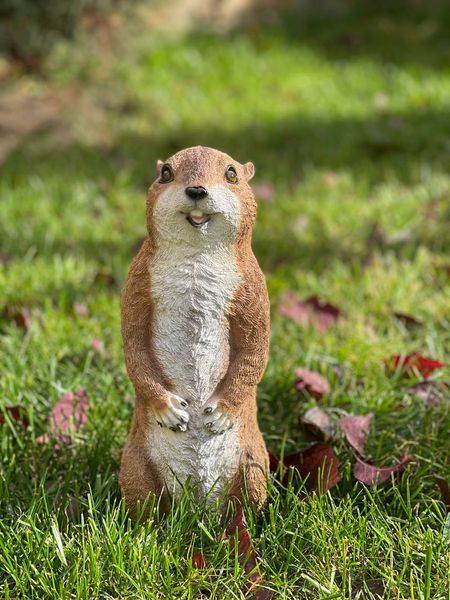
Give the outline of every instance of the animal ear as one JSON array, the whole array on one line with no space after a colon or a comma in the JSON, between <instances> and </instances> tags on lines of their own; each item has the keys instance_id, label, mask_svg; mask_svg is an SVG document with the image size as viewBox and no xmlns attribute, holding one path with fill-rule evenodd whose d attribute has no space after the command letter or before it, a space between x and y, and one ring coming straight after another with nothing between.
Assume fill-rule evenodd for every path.
<instances>
[{"instance_id":1,"label":"animal ear","mask_svg":"<svg viewBox=\"0 0 450 600\"><path fill-rule=\"evenodd\" d=\"M255 173L255 168L253 163L252 162L248 162L243 165L244 171L247 181L251 180L253 177Z\"/></svg>"},{"instance_id":2,"label":"animal ear","mask_svg":"<svg viewBox=\"0 0 450 600\"><path fill-rule=\"evenodd\" d=\"M160 176L161 174L162 167L164 164L164 162L158 159L156 162L156 168L157 176Z\"/></svg>"}]
</instances>

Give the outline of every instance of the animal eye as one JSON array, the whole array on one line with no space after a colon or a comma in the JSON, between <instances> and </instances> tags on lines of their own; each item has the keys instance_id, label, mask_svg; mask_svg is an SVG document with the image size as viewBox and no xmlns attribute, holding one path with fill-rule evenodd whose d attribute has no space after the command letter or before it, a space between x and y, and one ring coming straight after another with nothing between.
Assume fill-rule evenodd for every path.
<instances>
[{"instance_id":1,"label":"animal eye","mask_svg":"<svg viewBox=\"0 0 450 600\"><path fill-rule=\"evenodd\" d=\"M162 183L167 183L173 180L174 176L172 168L168 164L164 164L162 168L159 182Z\"/></svg>"},{"instance_id":2,"label":"animal eye","mask_svg":"<svg viewBox=\"0 0 450 600\"><path fill-rule=\"evenodd\" d=\"M229 165L226 170L225 173L225 177L229 183L237 183L238 181L238 177L235 168L231 165Z\"/></svg>"}]
</instances>

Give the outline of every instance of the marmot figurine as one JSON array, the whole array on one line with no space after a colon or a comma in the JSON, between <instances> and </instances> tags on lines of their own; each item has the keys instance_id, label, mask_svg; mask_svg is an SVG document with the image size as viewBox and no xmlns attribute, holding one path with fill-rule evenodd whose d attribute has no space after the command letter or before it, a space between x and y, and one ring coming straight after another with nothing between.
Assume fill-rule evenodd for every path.
<instances>
[{"instance_id":1,"label":"marmot figurine","mask_svg":"<svg viewBox=\"0 0 450 600\"><path fill-rule=\"evenodd\" d=\"M253 163L240 164L225 153L206 147L193 147L178 152L165 162L157 161L157 180L150 186L147 202L147 237L131 265L122 294L122 333L127 371L137 394L131 430L122 455L120 485L131 516L136 517L137 508L151 493L161 498L160 509L167 510L170 497L177 496L183 484L189 481L198 497L211 502L218 498L240 497L245 492L250 501L259 507L265 502L268 467L268 455L257 421L256 389L265 369L268 356L270 311L265 280L251 248L251 234L256 215L256 203L249 182L254 173Z\"/></svg>"}]
</instances>

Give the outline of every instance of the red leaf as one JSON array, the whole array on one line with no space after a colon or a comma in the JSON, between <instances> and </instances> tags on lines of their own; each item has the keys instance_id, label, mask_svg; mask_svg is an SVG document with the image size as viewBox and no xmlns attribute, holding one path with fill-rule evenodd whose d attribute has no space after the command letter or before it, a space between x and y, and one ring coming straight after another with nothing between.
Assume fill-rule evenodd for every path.
<instances>
[{"instance_id":1,"label":"red leaf","mask_svg":"<svg viewBox=\"0 0 450 600\"><path fill-rule=\"evenodd\" d=\"M79 316L88 316L89 314L89 310L86 304L80 303L74 303L73 306L73 312Z\"/></svg>"},{"instance_id":2,"label":"red leaf","mask_svg":"<svg viewBox=\"0 0 450 600\"><path fill-rule=\"evenodd\" d=\"M334 429L329 415L322 409L316 406L308 410L300 419L301 423L308 432L312 435L314 439L324 440L328 440L332 438L334 433Z\"/></svg>"},{"instance_id":3,"label":"red leaf","mask_svg":"<svg viewBox=\"0 0 450 600\"><path fill-rule=\"evenodd\" d=\"M428 407L434 406L438 406L449 390L449 384L443 382L429 380L421 381L411 386L407 391L424 401Z\"/></svg>"},{"instance_id":4,"label":"red leaf","mask_svg":"<svg viewBox=\"0 0 450 600\"><path fill-rule=\"evenodd\" d=\"M49 424L49 428L52 435L58 439L58 441L64 444L70 444L71 440L70 431L78 431L87 423L87 413L89 406L89 399L84 389L80 389L74 393L70 391L64 394L58 401L51 411ZM36 439L36 443L46 443L49 439L49 434L43 434Z\"/></svg>"},{"instance_id":5,"label":"red leaf","mask_svg":"<svg viewBox=\"0 0 450 600\"><path fill-rule=\"evenodd\" d=\"M408 355L395 355L393 356L385 362L387 368L394 369L400 368L405 374L413 375L419 372L425 379L431 376L435 370L444 367L444 365L441 361L425 357L416 352Z\"/></svg>"},{"instance_id":6,"label":"red leaf","mask_svg":"<svg viewBox=\"0 0 450 600\"><path fill-rule=\"evenodd\" d=\"M319 400L321 397L330 393L330 387L327 379L318 373L300 368L298 368L295 373L296 377L295 388L301 392L307 392Z\"/></svg>"},{"instance_id":7,"label":"red leaf","mask_svg":"<svg viewBox=\"0 0 450 600\"><path fill-rule=\"evenodd\" d=\"M351 415L343 417L339 420L339 425L351 447L355 449L360 455L364 455L366 439L369 431L373 415L369 413L365 415Z\"/></svg>"},{"instance_id":8,"label":"red leaf","mask_svg":"<svg viewBox=\"0 0 450 600\"><path fill-rule=\"evenodd\" d=\"M3 318L15 323L16 326L23 329L27 331L30 329L32 322L31 314L28 308L18 308L14 307L6 306L2 313L2 318Z\"/></svg>"},{"instance_id":9,"label":"red leaf","mask_svg":"<svg viewBox=\"0 0 450 600\"><path fill-rule=\"evenodd\" d=\"M419 320L412 316L406 313L400 312L394 312L393 314L395 318L401 322L405 327L405 328L410 329L414 327L423 325L423 323Z\"/></svg>"},{"instance_id":10,"label":"red leaf","mask_svg":"<svg viewBox=\"0 0 450 600\"><path fill-rule=\"evenodd\" d=\"M450 513L450 487L447 481L440 477L436 475L435 479L441 493L442 500L445 506L447 513Z\"/></svg>"},{"instance_id":11,"label":"red leaf","mask_svg":"<svg viewBox=\"0 0 450 600\"><path fill-rule=\"evenodd\" d=\"M103 341L97 338L93 338L91 342L91 346L95 353L96 353L102 356L105 356L105 349Z\"/></svg>"},{"instance_id":12,"label":"red leaf","mask_svg":"<svg viewBox=\"0 0 450 600\"><path fill-rule=\"evenodd\" d=\"M285 456L284 464L288 467L295 467L303 478L307 478L305 485L309 492L314 492L323 493L335 486L340 481L341 477L338 470L340 462L331 447L322 443L317 443L303 451Z\"/></svg>"},{"instance_id":13,"label":"red leaf","mask_svg":"<svg viewBox=\"0 0 450 600\"><path fill-rule=\"evenodd\" d=\"M206 564L205 560L202 553L198 552L200 553L194 553L192 556L191 561L193 568L200 569L201 569L205 568Z\"/></svg>"},{"instance_id":14,"label":"red leaf","mask_svg":"<svg viewBox=\"0 0 450 600\"><path fill-rule=\"evenodd\" d=\"M390 479L392 474L401 473L405 468L408 463L412 460L411 456L406 455L401 457L399 463L391 467L377 467L364 462L356 455L356 462L353 469L353 473L356 479L362 483L370 486L373 485L382 485Z\"/></svg>"},{"instance_id":15,"label":"red leaf","mask_svg":"<svg viewBox=\"0 0 450 600\"><path fill-rule=\"evenodd\" d=\"M235 504L235 514L228 524L225 535L229 538L231 546L235 546L237 541L238 562L243 566L245 574L249 576L249 584L246 591L254 591L255 585L260 581L261 577L258 568L257 554L250 535L242 504L240 502Z\"/></svg>"},{"instance_id":16,"label":"red leaf","mask_svg":"<svg viewBox=\"0 0 450 600\"><path fill-rule=\"evenodd\" d=\"M253 545L248 530L248 526L242 504L236 502L235 506L236 508L234 517L230 521L227 527L226 532L227 537L229 538L231 543L235 543L235 538L237 534L238 548L238 552L239 558L245 558L248 553L254 551Z\"/></svg>"},{"instance_id":17,"label":"red leaf","mask_svg":"<svg viewBox=\"0 0 450 600\"><path fill-rule=\"evenodd\" d=\"M316 296L312 296L304 301L300 301L294 292L287 292L282 298L280 302L279 309L280 314L289 317L297 323L304 327L313 326L317 331L322 332L335 325L342 315L341 310L333 304L324 302Z\"/></svg>"},{"instance_id":18,"label":"red leaf","mask_svg":"<svg viewBox=\"0 0 450 600\"><path fill-rule=\"evenodd\" d=\"M275 473L277 471L280 461L278 457L274 454L270 452L269 453L269 468L271 473Z\"/></svg>"},{"instance_id":19,"label":"red leaf","mask_svg":"<svg viewBox=\"0 0 450 600\"><path fill-rule=\"evenodd\" d=\"M273 591L266 588L262 588L258 586L253 586L253 590L257 590L250 596L246 596L251 600L269 600L274 597L273 596L274 592Z\"/></svg>"},{"instance_id":20,"label":"red leaf","mask_svg":"<svg viewBox=\"0 0 450 600\"><path fill-rule=\"evenodd\" d=\"M6 406L5 411L9 414L11 419L16 422L20 422L25 430L29 425L28 417L24 413L24 408L18 405L13 406ZM4 415L0 414L0 424L3 424L7 421Z\"/></svg>"},{"instance_id":21,"label":"red leaf","mask_svg":"<svg viewBox=\"0 0 450 600\"><path fill-rule=\"evenodd\" d=\"M274 199L275 193L275 187L271 182L265 181L264 182L254 183L253 182L252 187L255 197L259 200L268 202Z\"/></svg>"}]
</instances>

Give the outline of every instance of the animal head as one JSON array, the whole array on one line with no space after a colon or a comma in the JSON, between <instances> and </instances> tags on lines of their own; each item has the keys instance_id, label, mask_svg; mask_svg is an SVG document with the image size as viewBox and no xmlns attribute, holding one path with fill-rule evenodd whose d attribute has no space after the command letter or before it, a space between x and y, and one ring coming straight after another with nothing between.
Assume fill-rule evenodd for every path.
<instances>
[{"instance_id":1,"label":"animal head","mask_svg":"<svg viewBox=\"0 0 450 600\"><path fill-rule=\"evenodd\" d=\"M207 147L198 146L182 150L165 161L157 161L157 178L149 189L147 205L147 224L150 237L157 244L167 241L199 248L223 244L228 245L250 237L256 214L256 202L248 181L254 176L254 167L252 163L241 164L223 152Z\"/></svg>"}]
</instances>

